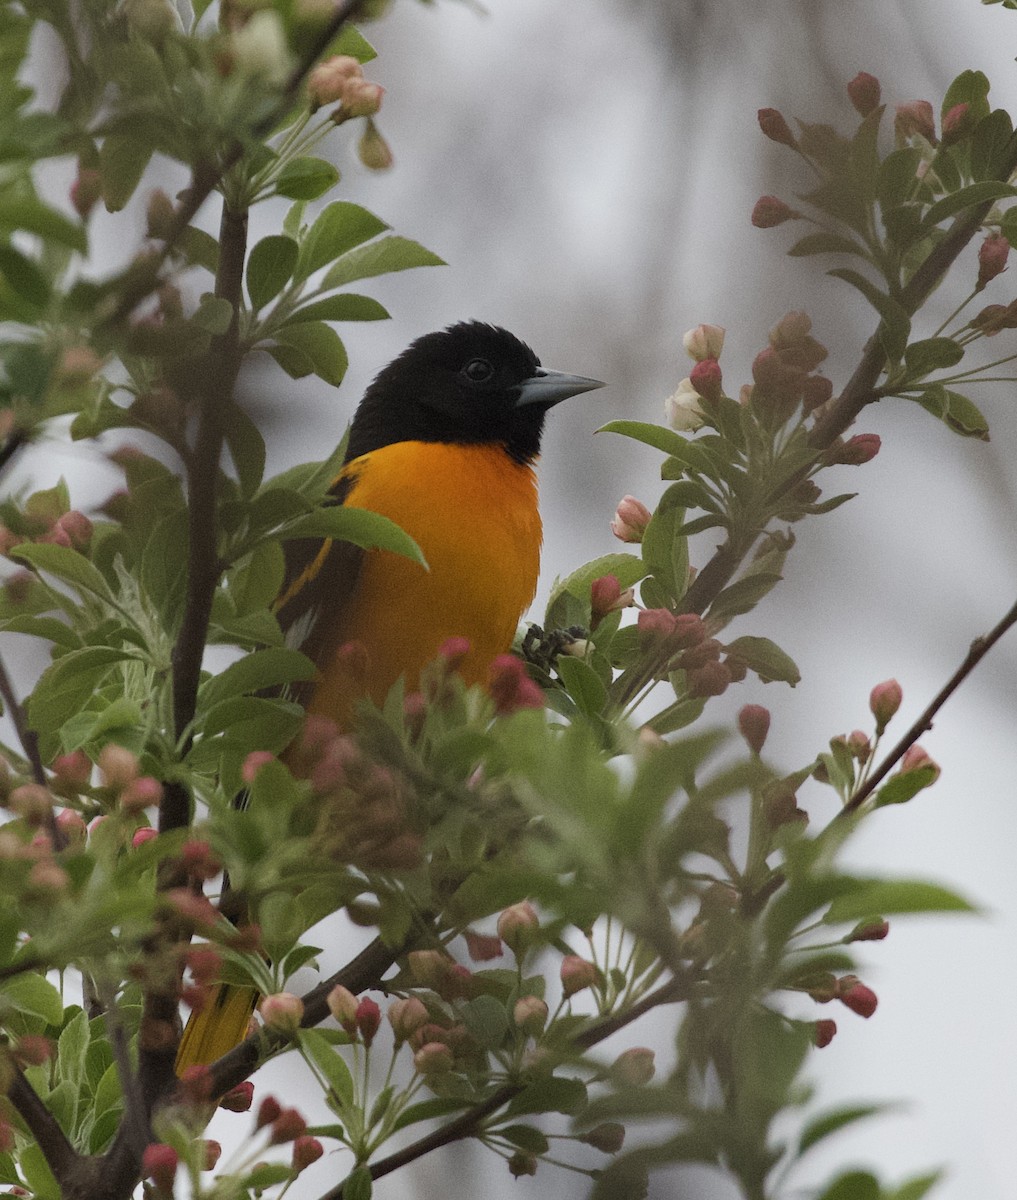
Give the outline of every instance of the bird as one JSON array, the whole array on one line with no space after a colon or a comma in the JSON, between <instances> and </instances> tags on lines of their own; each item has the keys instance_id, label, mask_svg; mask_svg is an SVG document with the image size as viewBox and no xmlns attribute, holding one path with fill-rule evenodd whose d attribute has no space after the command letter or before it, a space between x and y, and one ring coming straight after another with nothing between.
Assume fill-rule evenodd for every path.
<instances>
[{"instance_id":1,"label":"bird","mask_svg":"<svg viewBox=\"0 0 1017 1200\"><path fill-rule=\"evenodd\" d=\"M401 680L408 692L416 689L421 671L451 638L464 639L458 670L466 684L485 684L493 660L510 649L520 619L536 593L542 535L535 468L547 413L562 400L605 386L600 381L543 367L531 347L503 328L472 319L420 337L381 371L365 392L351 423L344 461L330 488L328 502L376 512L391 519L417 543L428 566L386 550L367 550L332 539L298 538L285 543L285 578L273 608L287 639L315 662L316 676L293 691L309 715L329 716L340 728L351 728L360 701L382 705L391 688ZM212 1062L244 1038L257 997L251 989L219 985L202 1010L191 1014L177 1053L177 1074L192 1065Z\"/></svg>"}]
</instances>

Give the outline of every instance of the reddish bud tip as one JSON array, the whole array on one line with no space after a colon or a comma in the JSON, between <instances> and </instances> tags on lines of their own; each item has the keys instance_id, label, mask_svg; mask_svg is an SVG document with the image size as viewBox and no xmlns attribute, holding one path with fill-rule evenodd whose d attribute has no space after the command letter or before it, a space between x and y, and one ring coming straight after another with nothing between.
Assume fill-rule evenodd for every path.
<instances>
[{"instance_id":1,"label":"reddish bud tip","mask_svg":"<svg viewBox=\"0 0 1017 1200\"><path fill-rule=\"evenodd\" d=\"M173 1184L179 1162L178 1154L171 1146L159 1143L147 1146L142 1156L142 1172L144 1177L152 1180L156 1188L161 1192L171 1195L173 1190Z\"/></svg>"},{"instance_id":2,"label":"reddish bud tip","mask_svg":"<svg viewBox=\"0 0 1017 1200\"><path fill-rule=\"evenodd\" d=\"M932 105L928 101L920 100L897 106L895 118L895 130L898 140L902 142L916 136L924 138L933 147L937 143Z\"/></svg>"},{"instance_id":3,"label":"reddish bud tip","mask_svg":"<svg viewBox=\"0 0 1017 1200\"><path fill-rule=\"evenodd\" d=\"M899 709L902 702L902 688L896 679L889 679L875 686L870 693L869 704L870 710L876 720L876 726L877 734L881 734Z\"/></svg>"},{"instance_id":4,"label":"reddish bud tip","mask_svg":"<svg viewBox=\"0 0 1017 1200\"><path fill-rule=\"evenodd\" d=\"M759 198L752 211L751 222L754 227L763 229L776 227L790 220L799 219L802 215L776 196L766 195Z\"/></svg>"},{"instance_id":5,"label":"reddish bud tip","mask_svg":"<svg viewBox=\"0 0 1017 1200\"><path fill-rule=\"evenodd\" d=\"M275 761L276 756L268 751L252 751L246 757L242 765L241 774L243 782L249 786L253 783L258 773L268 762Z\"/></svg>"},{"instance_id":6,"label":"reddish bud tip","mask_svg":"<svg viewBox=\"0 0 1017 1200\"><path fill-rule=\"evenodd\" d=\"M754 754L760 754L768 734L771 719L769 711L763 706L751 704L743 706L738 715L738 721L739 731Z\"/></svg>"},{"instance_id":7,"label":"reddish bud tip","mask_svg":"<svg viewBox=\"0 0 1017 1200\"><path fill-rule=\"evenodd\" d=\"M560 969L560 977L564 996L567 998L589 987L593 987L597 981L598 973L595 964L574 955L568 955L563 959Z\"/></svg>"},{"instance_id":8,"label":"reddish bud tip","mask_svg":"<svg viewBox=\"0 0 1017 1200\"><path fill-rule=\"evenodd\" d=\"M224 1094L218 1106L229 1112L241 1113L249 1111L253 1103L254 1089L254 1084L249 1081L245 1081Z\"/></svg>"},{"instance_id":9,"label":"reddish bud tip","mask_svg":"<svg viewBox=\"0 0 1017 1200\"><path fill-rule=\"evenodd\" d=\"M757 110L757 118L760 129L767 138L779 144L787 145L792 148L797 148L798 143L783 115L776 109L768 107Z\"/></svg>"},{"instance_id":10,"label":"reddish bud tip","mask_svg":"<svg viewBox=\"0 0 1017 1200\"><path fill-rule=\"evenodd\" d=\"M256 1118L255 1127L256 1131L273 1124L281 1114L282 1110L280 1103L274 1096L269 1095L263 1098L259 1106Z\"/></svg>"},{"instance_id":11,"label":"reddish bud tip","mask_svg":"<svg viewBox=\"0 0 1017 1200\"><path fill-rule=\"evenodd\" d=\"M529 677L522 661L510 653L496 656L491 665L489 677L489 690L498 716L505 716L525 708L542 709L544 704L543 694L538 684Z\"/></svg>"},{"instance_id":12,"label":"reddish bud tip","mask_svg":"<svg viewBox=\"0 0 1017 1200\"><path fill-rule=\"evenodd\" d=\"M294 1173L298 1174L323 1156L324 1150L322 1144L317 1138L304 1134L295 1139L293 1147L291 1166Z\"/></svg>"},{"instance_id":13,"label":"reddish bud tip","mask_svg":"<svg viewBox=\"0 0 1017 1200\"><path fill-rule=\"evenodd\" d=\"M690 372L689 378L696 391L705 399L713 401L719 400L722 394L722 372L716 359L712 358L705 358L695 363Z\"/></svg>"},{"instance_id":14,"label":"reddish bud tip","mask_svg":"<svg viewBox=\"0 0 1017 1200\"><path fill-rule=\"evenodd\" d=\"M485 962L502 956L504 951L500 937L496 936L477 933L471 930L466 930L463 935L470 959L475 962Z\"/></svg>"},{"instance_id":15,"label":"reddish bud tip","mask_svg":"<svg viewBox=\"0 0 1017 1200\"><path fill-rule=\"evenodd\" d=\"M836 1021L830 1019L820 1019L815 1022L814 1029L814 1043L817 1048L823 1048L831 1043L837 1031Z\"/></svg>"},{"instance_id":16,"label":"reddish bud tip","mask_svg":"<svg viewBox=\"0 0 1017 1200\"><path fill-rule=\"evenodd\" d=\"M978 257L979 269L976 290L982 290L986 284L1005 270L1010 249L1009 241L1001 234L997 232L991 232L984 240L979 248Z\"/></svg>"},{"instance_id":17,"label":"reddish bud tip","mask_svg":"<svg viewBox=\"0 0 1017 1200\"><path fill-rule=\"evenodd\" d=\"M872 1016L876 1010L878 1003L877 995L854 976L845 976L838 981L838 993L837 998L851 1010L866 1019Z\"/></svg>"},{"instance_id":18,"label":"reddish bud tip","mask_svg":"<svg viewBox=\"0 0 1017 1200\"><path fill-rule=\"evenodd\" d=\"M300 1137L306 1132L307 1124L300 1112L294 1108L286 1108L281 1111L271 1125L270 1145L278 1145L293 1141Z\"/></svg>"},{"instance_id":19,"label":"reddish bud tip","mask_svg":"<svg viewBox=\"0 0 1017 1200\"><path fill-rule=\"evenodd\" d=\"M355 1015L356 1027L367 1047L371 1045L381 1023L381 1011L379 1005L372 999L365 997L359 1000Z\"/></svg>"},{"instance_id":20,"label":"reddish bud tip","mask_svg":"<svg viewBox=\"0 0 1017 1200\"><path fill-rule=\"evenodd\" d=\"M539 919L532 905L525 900L503 910L497 919L497 931L500 938L517 956L530 947L539 929Z\"/></svg>"},{"instance_id":21,"label":"reddish bud tip","mask_svg":"<svg viewBox=\"0 0 1017 1200\"><path fill-rule=\"evenodd\" d=\"M877 941L885 939L888 935L890 928L889 922L884 919L859 923L851 932L842 939L846 943L861 941Z\"/></svg>"},{"instance_id":22,"label":"reddish bud tip","mask_svg":"<svg viewBox=\"0 0 1017 1200\"><path fill-rule=\"evenodd\" d=\"M652 514L646 505L631 495L625 495L619 503L611 523L611 529L615 537L626 543L641 543L646 528L651 520Z\"/></svg>"},{"instance_id":23,"label":"reddish bud tip","mask_svg":"<svg viewBox=\"0 0 1017 1200\"><path fill-rule=\"evenodd\" d=\"M881 97L881 90L879 81L872 75L866 72L859 72L847 85L847 90L850 101L856 110L862 117L866 117L878 107Z\"/></svg>"}]
</instances>

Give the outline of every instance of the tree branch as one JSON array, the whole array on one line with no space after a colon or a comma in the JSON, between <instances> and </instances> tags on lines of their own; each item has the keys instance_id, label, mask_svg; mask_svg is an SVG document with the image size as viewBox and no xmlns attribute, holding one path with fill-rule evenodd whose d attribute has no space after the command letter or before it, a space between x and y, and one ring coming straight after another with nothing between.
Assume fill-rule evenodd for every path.
<instances>
[{"instance_id":1,"label":"tree branch","mask_svg":"<svg viewBox=\"0 0 1017 1200\"><path fill-rule=\"evenodd\" d=\"M1016 602L1000 621L986 634L973 641L963 661L927 706L864 784L851 798L835 819L841 819L859 809L908 750L924 733L932 728L934 718L952 695L990 650L1017 621L1017 604Z\"/></svg>"},{"instance_id":2,"label":"tree branch","mask_svg":"<svg viewBox=\"0 0 1017 1200\"><path fill-rule=\"evenodd\" d=\"M44 1156L47 1164L59 1184L63 1187L73 1176L77 1167L85 1160L72 1146L57 1121L46 1107L19 1067L12 1063L13 1078L7 1092L7 1098L24 1121Z\"/></svg>"}]
</instances>

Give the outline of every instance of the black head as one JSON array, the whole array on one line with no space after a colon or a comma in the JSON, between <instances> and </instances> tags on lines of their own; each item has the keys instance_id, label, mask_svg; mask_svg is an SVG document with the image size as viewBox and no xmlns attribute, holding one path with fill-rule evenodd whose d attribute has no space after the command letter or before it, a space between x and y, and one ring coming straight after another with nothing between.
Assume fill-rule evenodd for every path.
<instances>
[{"instance_id":1,"label":"black head","mask_svg":"<svg viewBox=\"0 0 1017 1200\"><path fill-rule=\"evenodd\" d=\"M478 322L463 322L417 339L378 375L364 395L351 426L347 461L388 444L411 441L475 444L502 444L513 459L525 464L537 456L545 415L551 406L570 396L602 386L598 381L546 370L529 347L504 329Z\"/></svg>"}]
</instances>

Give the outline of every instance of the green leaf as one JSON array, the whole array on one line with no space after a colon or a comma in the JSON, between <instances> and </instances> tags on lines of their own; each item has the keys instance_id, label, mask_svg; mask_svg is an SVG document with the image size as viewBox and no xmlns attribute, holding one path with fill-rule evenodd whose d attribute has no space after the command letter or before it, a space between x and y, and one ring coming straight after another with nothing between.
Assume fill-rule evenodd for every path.
<instances>
[{"instance_id":1,"label":"green leaf","mask_svg":"<svg viewBox=\"0 0 1017 1200\"><path fill-rule=\"evenodd\" d=\"M687 439L675 431L665 427L649 423L629 420L614 420L599 428L596 433L609 432L616 433L654 447L667 453L682 458L687 445Z\"/></svg>"},{"instance_id":2,"label":"green leaf","mask_svg":"<svg viewBox=\"0 0 1017 1200\"><path fill-rule=\"evenodd\" d=\"M926 1195L942 1178L944 1172L936 1170L910 1179L887 1195L885 1200L922 1200Z\"/></svg>"},{"instance_id":3,"label":"green leaf","mask_svg":"<svg viewBox=\"0 0 1017 1200\"><path fill-rule=\"evenodd\" d=\"M893 299L864 276L847 268L833 268L826 273L849 283L862 293L883 319L880 334L886 356L894 363L903 355L912 324L905 310Z\"/></svg>"},{"instance_id":4,"label":"green leaf","mask_svg":"<svg viewBox=\"0 0 1017 1200\"><path fill-rule=\"evenodd\" d=\"M824 253L843 253L857 255L868 258L866 250L852 238L826 232L819 232L807 235L794 244L786 253L790 256L797 257L808 256Z\"/></svg>"},{"instance_id":5,"label":"green leaf","mask_svg":"<svg viewBox=\"0 0 1017 1200\"><path fill-rule=\"evenodd\" d=\"M943 419L949 428L962 436L975 438L985 441L989 441L989 429L987 421L975 404L963 395L947 388L947 410Z\"/></svg>"},{"instance_id":6,"label":"green leaf","mask_svg":"<svg viewBox=\"0 0 1017 1200\"><path fill-rule=\"evenodd\" d=\"M669 599L676 602L682 598L688 586L688 541L681 531L685 521L685 509L681 502L685 490L681 483L676 483L665 492L643 534L641 554L651 573L664 589Z\"/></svg>"},{"instance_id":7,"label":"green leaf","mask_svg":"<svg viewBox=\"0 0 1017 1200\"><path fill-rule=\"evenodd\" d=\"M61 1200L62 1190L52 1173L38 1144L30 1142L19 1154L19 1163L34 1200Z\"/></svg>"},{"instance_id":8,"label":"green leaf","mask_svg":"<svg viewBox=\"0 0 1017 1200\"><path fill-rule=\"evenodd\" d=\"M396 1121L392 1132L396 1132L412 1124L444 1116L471 1106L471 1102L467 1099L452 1097L436 1097L410 1106L403 1110Z\"/></svg>"},{"instance_id":9,"label":"green leaf","mask_svg":"<svg viewBox=\"0 0 1017 1200\"><path fill-rule=\"evenodd\" d=\"M763 637L741 636L727 646L728 654L742 660L764 683L774 681L787 682L794 688L801 679L800 673L794 661L772 641Z\"/></svg>"},{"instance_id":10,"label":"green leaf","mask_svg":"<svg viewBox=\"0 0 1017 1200\"><path fill-rule=\"evenodd\" d=\"M566 594L574 597L585 605L589 606L591 585L595 580L608 575L615 575L622 590L633 586L647 574L648 569L642 559L633 554L619 552L602 556L587 563L565 578L554 580L545 614L545 625L549 628L560 628L573 622L559 620L555 615L556 610L562 607L559 602Z\"/></svg>"},{"instance_id":11,"label":"green leaf","mask_svg":"<svg viewBox=\"0 0 1017 1200\"><path fill-rule=\"evenodd\" d=\"M970 208L1006 197L1017 196L1017 188L1005 182L990 180L985 180L965 186L958 191L944 197L929 208L922 221L923 228L929 231L944 220Z\"/></svg>"},{"instance_id":12,"label":"green leaf","mask_svg":"<svg viewBox=\"0 0 1017 1200\"><path fill-rule=\"evenodd\" d=\"M36 310L43 309L48 302L51 292L50 282L36 262L9 244L0 243L0 282L5 282L18 297Z\"/></svg>"},{"instance_id":13,"label":"green leaf","mask_svg":"<svg viewBox=\"0 0 1017 1200\"><path fill-rule=\"evenodd\" d=\"M311 321L362 321L386 319L390 316L387 310L373 298L351 293L342 293L316 301L299 308L282 323L288 325Z\"/></svg>"},{"instance_id":14,"label":"green leaf","mask_svg":"<svg viewBox=\"0 0 1017 1200\"><path fill-rule=\"evenodd\" d=\"M522 1124L514 1124L491 1131L519 1148L539 1156L547 1153L550 1147L547 1135L534 1126Z\"/></svg>"},{"instance_id":15,"label":"green leaf","mask_svg":"<svg viewBox=\"0 0 1017 1200\"><path fill-rule=\"evenodd\" d=\"M934 337L909 344L905 351L904 359L908 377L917 379L921 378L933 370L952 367L961 361L964 355L964 348L952 339L945 337Z\"/></svg>"},{"instance_id":16,"label":"green leaf","mask_svg":"<svg viewBox=\"0 0 1017 1200\"><path fill-rule=\"evenodd\" d=\"M257 1165L244 1176L244 1182L256 1196L260 1196L263 1191L273 1186L291 1181L293 1177L293 1171L288 1165L281 1163L263 1163Z\"/></svg>"},{"instance_id":17,"label":"green leaf","mask_svg":"<svg viewBox=\"0 0 1017 1200\"><path fill-rule=\"evenodd\" d=\"M365 1166L356 1167L343 1183L342 1190L343 1200L371 1200L373 1185L370 1170Z\"/></svg>"},{"instance_id":18,"label":"green leaf","mask_svg":"<svg viewBox=\"0 0 1017 1200\"><path fill-rule=\"evenodd\" d=\"M973 913L978 911L975 906L954 892L939 885L915 880L856 880L852 881L851 890L834 899L822 920L827 924L841 924L870 918L875 914L883 915L956 912Z\"/></svg>"},{"instance_id":19,"label":"green leaf","mask_svg":"<svg viewBox=\"0 0 1017 1200\"><path fill-rule=\"evenodd\" d=\"M102 179L103 196L107 210L113 213L122 210L137 188L153 152L153 146L139 137L121 134L113 132L104 137L99 153L99 168Z\"/></svg>"},{"instance_id":20,"label":"green leaf","mask_svg":"<svg viewBox=\"0 0 1017 1200\"><path fill-rule=\"evenodd\" d=\"M389 235L364 246L353 249L339 257L323 278L323 288L328 289L340 287L357 280L419 267L446 265L444 260L415 241L396 235Z\"/></svg>"},{"instance_id":21,"label":"green leaf","mask_svg":"<svg viewBox=\"0 0 1017 1200\"><path fill-rule=\"evenodd\" d=\"M822 1114L810 1120L803 1130L800 1138L798 1152L801 1155L822 1140L838 1132L850 1124L888 1110L891 1106L884 1104L867 1104L838 1108Z\"/></svg>"},{"instance_id":22,"label":"green leaf","mask_svg":"<svg viewBox=\"0 0 1017 1200\"><path fill-rule=\"evenodd\" d=\"M313 1029L304 1029L299 1032L299 1046L302 1053L309 1063L323 1076L342 1110L354 1106L355 1096L355 1084L349 1069L344 1060L338 1052L327 1040L320 1030Z\"/></svg>"},{"instance_id":23,"label":"green leaf","mask_svg":"<svg viewBox=\"0 0 1017 1200\"><path fill-rule=\"evenodd\" d=\"M587 1105L587 1087L580 1079L555 1076L551 1076L531 1082L516 1096L511 1100L505 1111L506 1116L553 1112L571 1115L581 1111Z\"/></svg>"},{"instance_id":24,"label":"green leaf","mask_svg":"<svg viewBox=\"0 0 1017 1200\"><path fill-rule=\"evenodd\" d=\"M200 329L214 336L220 336L226 333L233 319L233 305L227 300L207 293L201 297L199 305L191 319Z\"/></svg>"},{"instance_id":25,"label":"green leaf","mask_svg":"<svg viewBox=\"0 0 1017 1200\"><path fill-rule=\"evenodd\" d=\"M1013 126L1009 113L1005 110L998 109L991 112L978 123L971 138L970 156L971 174L975 179L999 179L1002 174L1010 170L1008 163L1012 150Z\"/></svg>"},{"instance_id":26,"label":"green leaf","mask_svg":"<svg viewBox=\"0 0 1017 1200\"><path fill-rule=\"evenodd\" d=\"M567 691L576 704L580 712L589 717L594 717L602 714L607 703L608 694L604 683L593 668L586 661L562 653L556 661L555 668Z\"/></svg>"},{"instance_id":27,"label":"green leaf","mask_svg":"<svg viewBox=\"0 0 1017 1200\"><path fill-rule=\"evenodd\" d=\"M253 309L257 311L280 293L290 279L297 262L299 247L294 239L281 235L270 235L260 240L253 248L248 259L246 270L246 284Z\"/></svg>"},{"instance_id":28,"label":"green leaf","mask_svg":"<svg viewBox=\"0 0 1017 1200\"><path fill-rule=\"evenodd\" d=\"M951 83L945 94L941 107L941 119L953 108L962 103L968 104L970 117L975 121L982 121L989 113L988 95L991 83L982 71L964 70Z\"/></svg>"},{"instance_id":29,"label":"green leaf","mask_svg":"<svg viewBox=\"0 0 1017 1200\"><path fill-rule=\"evenodd\" d=\"M370 240L389 227L385 222L362 207L347 201L335 201L325 207L315 220L301 246L295 277L298 281L306 279L316 271L335 261L352 248ZM326 279L324 287L335 286Z\"/></svg>"},{"instance_id":30,"label":"green leaf","mask_svg":"<svg viewBox=\"0 0 1017 1200\"><path fill-rule=\"evenodd\" d=\"M97 689L111 667L132 657L128 652L111 647L90 646L65 653L45 670L27 703L27 711L30 727L41 733L55 732L68 720L82 709Z\"/></svg>"},{"instance_id":31,"label":"green leaf","mask_svg":"<svg viewBox=\"0 0 1017 1200\"><path fill-rule=\"evenodd\" d=\"M508 1031L509 1023L504 1004L491 995L480 995L471 1000L460 1008L460 1014L467 1029L480 1045L486 1049L495 1050L500 1048Z\"/></svg>"},{"instance_id":32,"label":"green leaf","mask_svg":"<svg viewBox=\"0 0 1017 1200\"><path fill-rule=\"evenodd\" d=\"M276 194L290 199L307 201L319 198L339 181L339 172L331 163L316 157L307 156L294 158L284 165L276 178L274 188Z\"/></svg>"},{"instance_id":33,"label":"green leaf","mask_svg":"<svg viewBox=\"0 0 1017 1200\"><path fill-rule=\"evenodd\" d=\"M4 196L0 208L0 231L22 230L77 251L82 254L87 254L88 247L86 230L80 222L72 220L56 210L40 202L35 196Z\"/></svg>"},{"instance_id":34,"label":"green leaf","mask_svg":"<svg viewBox=\"0 0 1017 1200\"><path fill-rule=\"evenodd\" d=\"M314 663L299 651L282 647L272 647L247 654L201 685L198 698L205 709L234 696L248 695L263 689L312 678L315 672Z\"/></svg>"},{"instance_id":35,"label":"green leaf","mask_svg":"<svg viewBox=\"0 0 1017 1200\"><path fill-rule=\"evenodd\" d=\"M82 554L68 547L47 543L23 543L12 550L12 556L47 574L51 575L74 588L80 595L93 597L107 603L113 602L113 596L105 579L96 567Z\"/></svg>"},{"instance_id":36,"label":"green leaf","mask_svg":"<svg viewBox=\"0 0 1017 1200\"><path fill-rule=\"evenodd\" d=\"M0 982L0 1007L6 1006L16 1011L26 1013L43 1018L48 1025L58 1026L62 1023L64 1010L62 998L58 989L42 975L27 972Z\"/></svg>"},{"instance_id":37,"label":"green leaf","mask_svg":"<svg viewBox=\"0 0 1017 1200\"><path fill-rule=\"evenodd\" d=\"M711 605L709 612L711 617L721 617L726 620L749 611L783 578L778 574L765 572L755 572L735 582L720 592Z\"/></svg>"},{"instance_id":38,"label":"green leaf","mask_svg":"<svg viewBox=\"0 0 1017 1200\"><path fill-rule=\"evenodd\" d=\"M875 795L875 807L882 807L909 802L920 791L934 783L938 773L937 768L930 764L894 775L878 789Z\"/></svg>"},{"instance_id":39,"label":"green leaf","mask_svg":"<svg viewBox=\"0 0 1017 1200\"><path fill-rule=\"evenodd\" d=\"M881 1191L877 1178L870 1173L861 1171L849 1171L841 1175L823 1191L817 1200L881 1200Z\"/></svg>"},{"instance_id":40,"label":"green leaf","mask_svg":"<svg viewBox=\"0 0 1017 1200\"><path fill-rule=\"evenodd\" d=\"M342 381L348 365L348 358L342 341L330 326L320 321L284 326L276 334L279 343L297 352L308 364L307 373L314 373L328 383L338 386ZM280 361L276 352L280 347L269 347L271 353Z\"/></svg>"},{"instance_id":41,"label":"green leaf","mask_svg":"<svg viewBox=\"0 0 1017 1200\"><path fill-rule=\"evenodd\" d=\"M219 260L219 245L215 238L205 231L195 226L186 226L177 244L188 260L193 264L204 268L213 274L217 273Z\"/></svg>"},{"instance_id":42,"label":"green leaf","mask_svg":"<svg viewBox=\"0 0 1017 1200\"><path fill-rule=\"evenodd\" d=\"M285 538L308 537L321 537L350 542L365 549L382 549L399 554L426 567L426 561L416 543L390 519L366 510L339 505L322 507L290 524L285 531Z\"/></svg>"}]
</instances>

